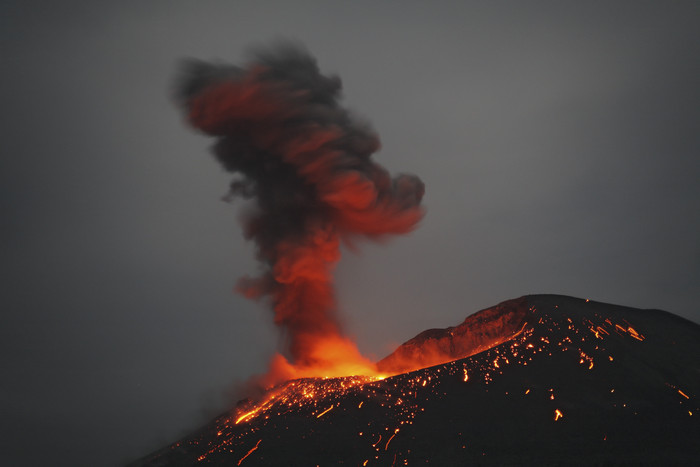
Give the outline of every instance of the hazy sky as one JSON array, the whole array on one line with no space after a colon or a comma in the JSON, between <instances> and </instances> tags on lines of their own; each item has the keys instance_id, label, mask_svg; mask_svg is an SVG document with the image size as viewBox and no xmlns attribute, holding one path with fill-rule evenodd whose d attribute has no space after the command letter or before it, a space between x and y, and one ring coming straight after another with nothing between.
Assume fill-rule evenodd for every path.
<instances>
[{"instance_id":1,"label":"hazy sky","mask_svg":"<svg viewBox=\"0 0 700 467\"><path fill-rule=\"evenodd\" d=\"M7 465L119 465L176 439L231 403L229 389L264 367L279 342L269 311L232 293L237 277L257 271L252 246L243 240L236 216L240 206L222 203L230 179L207 152L212 141L186 127L170 96L178 59L189 57L238 63L249 46L285 37L304 42L324 71L342 76L346 105L372 122L384 145L376 160L393 172L414 172L425 181L427 215L416 232L383 245L362 244L359 254L347 253L337 268L338 294L345 327L367 355L381 357L425 328L453 326L475 311L527 293L559 293L642 308L662 308L700 323L700 6L699 2L373 2L3 2L0 6L0 44L3 58L2 85L1 250L2 278L0 463Z\"/></svg>"}]
</instances>

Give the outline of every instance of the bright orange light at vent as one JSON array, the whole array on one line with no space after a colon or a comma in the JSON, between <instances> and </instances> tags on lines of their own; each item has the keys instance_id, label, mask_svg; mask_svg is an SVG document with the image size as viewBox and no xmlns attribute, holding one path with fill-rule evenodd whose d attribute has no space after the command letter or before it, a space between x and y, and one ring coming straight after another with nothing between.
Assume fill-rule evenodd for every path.
<instances>
[{"instance_id":1,"label":"bright orange light at vent","mask_svg":"<svg viewBox=\"0 0 700 467\"><path fill-rule=\"evenodd\" d=\"M275 356L269 375L290 380L267 390L260 399L243 404L217 427L216 439L198 459L203 460L212 454L230 450L232 442L239 443L236 448L242 462L263 443L251 447L258 438L259 427L285 420L287 415L307 417L320 425L331 424L359 409L364 414L380 408L394 414L396 424L378 426L374 419L355 433L374 450L374 460L382 460L382 454L400 449L407 441L402 438L400 428L413 424L417 415L427 410L424 402L434 395L442 392L441 381L443 377L470 383L468 390L484 389L512 367L519 365L525 367L537 357L546 358L556 352L571 353L570 363L584 372L594 369L594 357L604 369L614 361L605 348L605 339L640 339L644 337L626 322L622 325L602 318L580 322L566 318L556 319L538 315L512 326L497 318L491 322L479 322L483 329L488 329L486 339L479 340L467 333L457 345L463 345L465 341L480 351L468 359L453 358L449 364L427 367L414 374L408 372L397 378L387 371L380 373L372 362L363 357L352 342L337 335L327 336L317 341L302 364L293 364L280 355ZM450 328L444 333L431 332L423 339L410 340L409 352L404 352L401 358L419 355L409 366L421 364L420 352L423 344L434 350L456 344L451 338L458 332L457 328ZM556 400L566 401L566 391L559 387L526 387L516 392L527 397L521 403L531 403L543 396L551 404ZM667 383L683 404L693 397L674 385ZM564 416L563 410L556 408L552 419L559 422ZM683 408L684 416L693 416L693 411ZM612 394L620 392L608 387L604 392ZM371 461L364 458L357 461L358 466ZM255 438L244 440L245 432ZM497 335L505 330L507 338ZM449 352L442 352L442 358L448 357ZM593 345L576 345L587 341ZM355 376L334 377L346 374Z\"/></svg>"},{"instance_id":2,"label":"bright orange light at vent","mask_svg":"<svg viewBox=\"0 0 700 467\"><path fill-rule=\"evenodd\" d=\"M308 356L303 363L292 364L282 354L275 354L271 361L268 374L261 378L260 382L263 387L270 387L282 382L301 378L314 377L326 378L350 376L367 376L382 379L390 375L378 371L375 363L361 355L355 344L350 340L337 335L332 335L317 339L308 350Z\"/></svg>"},{"instance_id":3,"label":"bright orange light at vent","mask_svg":"<svg viewBox=\"0 0 700 467\"><path fill-rule=\"evenodd\" d=\"M363 357L353 342L344 335L338 313L333 281L333 269L340 259L342 242L358 238L382 239L411 232L425 214L421 203L425 186L417 176L403 174L392 178L389 172L370 158L380 147L379 137L368 126L361 124L340 104L341 80L321 74L313 58L302 48L282 47L272 55L261 54L236 72L210 73L220 65L193 66L183 71L179 96L191 126L217 139L213 151L224 169L237 175L225 199L231 201L236 197L253 198L255 207L245 211L242 216L245 237L256 243L256 256L262 265L260 277L242 277L235 289L249 299L266 298L272 306L275 324L284 330L285 344L283 355L275 356L268 375L259 381L265 387L296 378L379 374L373 363Z\"/></svg>"}]
</instances>

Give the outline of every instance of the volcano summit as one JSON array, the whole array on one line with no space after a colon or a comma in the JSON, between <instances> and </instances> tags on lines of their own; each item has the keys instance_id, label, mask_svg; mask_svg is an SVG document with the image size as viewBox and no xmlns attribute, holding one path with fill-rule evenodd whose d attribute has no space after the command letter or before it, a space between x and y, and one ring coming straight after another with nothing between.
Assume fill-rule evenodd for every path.
<instances>
[{"instance_id":1,"label":"volcano summit","mask_svg":"<svg viewBox=\"0 0 700 467\"><path fill-rule=\"evenodd\" d=\"M212 150L224 169L235 175L227 200L240 196L253 200L242 216L245 237L254 241L263 274L239 281L238 290L249 298L263 298L271 305L275 322L285 334L288 346L274 357L266 374L258 383L267 390L255 400L245 400L192 435L133 464L146 466L207 464L246 465L405 465L417 463L460 465L470 463L524 464L625 462L688 463L700 458L698 414L700 326L661 311L632 309L560 296L525 296L470 315L459 326L424 331L376 364L362 356L354 342L345 335L338 319L332 272L340 257L340 245L360 238L376 240L411 232L423 218L424 183L415 175L392 175L371 157L380 149L378 134L341 104L341 80L336 76L322 74L314 58L301 48L285 45L257 52L244 67L190 61L182 68L177 97L189 125L216 140Z\"/></svg>"},{"instance_id":2,"label":"volcano summit","mask_svg":"<svg viewBox=\"0 0 700 467\"><path fill-rule=\"evenodd\" d=\"M465 465L472 463L516 464L589 464L612 463L693 464L700 456L700 364L700 326L664 311L636 309L556 295L530 295L475 313L457 327L420 333L378 364L380 370L399 374L383 377L306 378L289 381L272 388L258 400L245 400L195 433L132 464L136 466L181 466L198 464L255 465L412 465L416 464ZM434 366L414 369L427 363Z\"/></svg>"}]
</instances>

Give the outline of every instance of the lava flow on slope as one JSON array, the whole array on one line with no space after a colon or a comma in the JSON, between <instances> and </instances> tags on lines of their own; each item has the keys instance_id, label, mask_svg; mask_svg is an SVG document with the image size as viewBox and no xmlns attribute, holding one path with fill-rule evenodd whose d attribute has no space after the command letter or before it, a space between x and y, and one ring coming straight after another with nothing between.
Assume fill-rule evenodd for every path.
<instances>
[{"instance_id":1,"label":"lava flow on slope","mask_svg":"<svg viewBox=\"0 0 700 467\"><path fill-rule=\"evenodd\" d=\"M556 295L534 295L508 301L470 316L462 325L444 330L430 330L418 335L378 364L379 368L409 371L386 377L303 378L277 385L257 401L246 400L195 433L132 464L145 466L211 464L246 465L386 465L492 463L526 464L636 462L663 463L688 463L700 458L700 405L697 398L700 393L700 326L664 311L635 309ZM420 362L440 362L422 369L414 369Z\"/></svg>"}]
</instances>

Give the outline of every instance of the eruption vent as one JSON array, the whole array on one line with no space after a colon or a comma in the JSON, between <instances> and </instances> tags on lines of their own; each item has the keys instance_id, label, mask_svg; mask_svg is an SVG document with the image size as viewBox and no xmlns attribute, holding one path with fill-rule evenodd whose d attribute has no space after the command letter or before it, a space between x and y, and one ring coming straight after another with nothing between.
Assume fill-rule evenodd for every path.
<instances>
[{"instance_id":1,"label":"eruption vent","mask_svg":"<svg viewBox=\"0 0 700 467\"><path fill-rule=\"evenodd\" d=\"M343 335L337 318L331 270L340 257L339 242L359 235L370 238L406 233L414 229L423 214L420 202L424 192L423 182L413 175L401 175L392 179L385 169L370 159L380 146L378 136L365 124L357 122L339 103L341 83L338 77L321 75L313 57L299 48L287 45L257 54L246 67L224 66L192 61L184 67L177 93L191 125L217 139L213 152L226 170L239 175L231 184L229 199L238 196L255 199L254 207L243 215L245 236L256 242L257 256L266 268L261 277L240 279L237 289L248 298L270 297L273 306L275 323L287 333L289 340L288 359L281 355L275 355L267 384L302 376L329 376L376 373L375 365L362 357L353 342Z\"/></svg>"},{"instance_id":2,"label":"eruption vent","mask_svg":"<svg viewBox=\"0 0 700 467\"><path fill-rule=\"evenodd\" d=\"M130 465L136 467L211 465L241 465L245 467L280 465L345 465L362 466L437 465L697 465L700 458L699 379L700 326L667 312L630 308L558 295L530 295L502 303L469 316L461 325L441 330L428 330L400 347L383 365L403 364L406 358L450 358L467 353L471 356L379 380L357 376L338 378L306 378L287 382L270 391L257 401L245 400L190 435Z\"/></svg>"}]
</instances>

